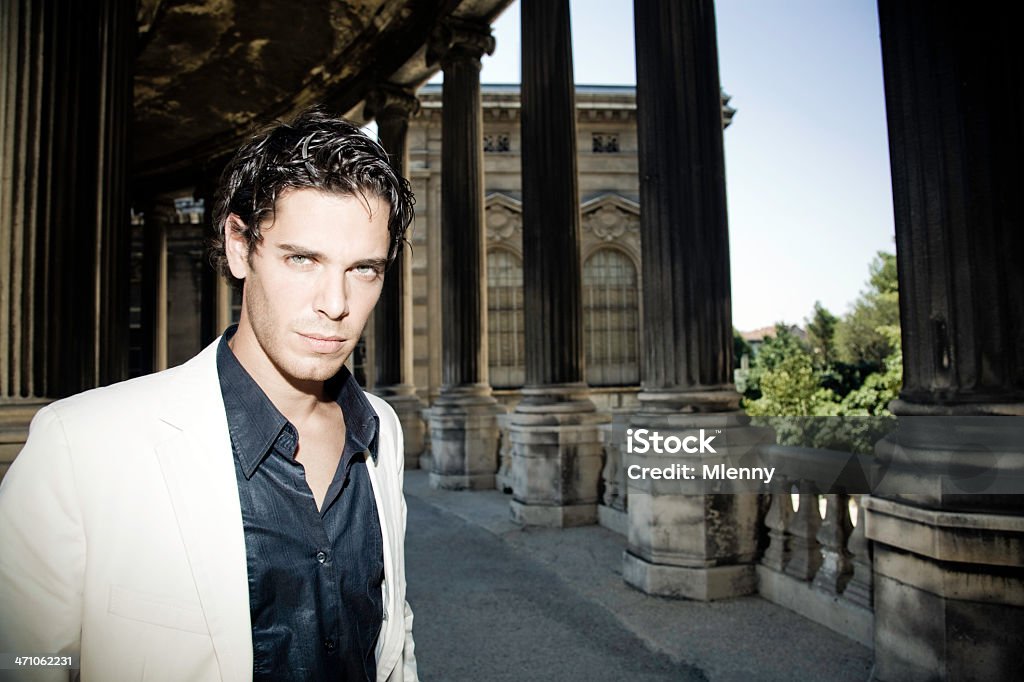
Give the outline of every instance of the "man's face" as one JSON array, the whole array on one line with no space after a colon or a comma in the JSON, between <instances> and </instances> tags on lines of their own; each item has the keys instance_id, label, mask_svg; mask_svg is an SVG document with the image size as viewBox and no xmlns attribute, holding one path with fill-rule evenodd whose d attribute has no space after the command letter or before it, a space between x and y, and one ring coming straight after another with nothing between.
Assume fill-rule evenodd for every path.
<instances>
[{"instance_id":1,"label":"man's face","mask_svg":"<svg viewBox=\"0 0 1024 682\"><path fill-rule=\"evenodd\" d=\"M287 191L278 198L272 222L262 226L263 241L253 254L247 251L245 242L230 226L239 219L232 214L226 227L226 250L232 274L244 280L242 316L232 346L243 365L258 379L283 379L295 386L324 381L336 374L355 347L369 315L381 294L389 243L387 203L375 197L351 196L345 196L304 188Z\"/></svg>"}]
</instances>

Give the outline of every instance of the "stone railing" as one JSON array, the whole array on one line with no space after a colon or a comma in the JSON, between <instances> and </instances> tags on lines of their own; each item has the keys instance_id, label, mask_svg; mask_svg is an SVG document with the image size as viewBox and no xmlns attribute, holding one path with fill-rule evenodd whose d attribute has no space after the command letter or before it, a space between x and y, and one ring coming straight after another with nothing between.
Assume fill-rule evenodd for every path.
<instances>
[{"instance_id":1,"label":"stone railing","mask_svg":"<svg viewBox=\"0 0 1024 682\"><path fill-rule=\"evenodd\" d=\"M625 453L621 451L624 440L623 434L633 414L633 409L610 410L612 420L600 426L604 456L604 463L601 474L600 498L598 505L598 520L601 525L624 536L628 533L628 504Z\"/></svg>"},{"instance_id":2,"label":"stone railing","mask_svg":"<svg viewBox=\"0 0 1024 682\"><path fill-rule=\"evenodd\" d=\"M784 474L783 487L790 491L771 493L765 522L768 532L768 545L757 568L759 593L765 598L826 626L869 647L873 647L872 574L870 547L865 535L860 495L834 494L821 495L812 492L822 488L816 476L816 464L833 458L848 459L850 454L778 445L762 448L762 456L766 463Z\"/></svg>"}]
</instances>

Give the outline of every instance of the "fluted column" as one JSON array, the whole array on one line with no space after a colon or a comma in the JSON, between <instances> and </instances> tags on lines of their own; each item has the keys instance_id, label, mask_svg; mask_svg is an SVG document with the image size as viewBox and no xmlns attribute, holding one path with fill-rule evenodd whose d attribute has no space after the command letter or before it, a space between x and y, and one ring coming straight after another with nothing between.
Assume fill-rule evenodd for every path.
<instances>
[{"instance_id":1,"label":"fluted column","mask_svg":"<svg viewBox=\"0 0 1024 682\"><path fill-rule=\"evenodd\" d=\"M167 226L174 214L172 201L168 196L151 197L143 206L144 222L143 227L140 323L142 362L142 370L147 373L167 369L167 323L168 261Z\"/></svg>"},{"instance_id":2,"label":"fluted column","mask_svg":"<svg viewBox=\"0 0 1024 682\"><path fill-rule=\"evenodd\" d=\"M879 478L872 497L864 499L867 538L874 542L875 677L882 680L1010 679L1020 674L1024 610L1024 516L1020 503L1024 473L1024 222L1020 189L1024 181L1020 160L1024 154L1024 68L1012 22L992 21L995 4L965 12L961 2L933 2L924 14L903 3L880 0L879 10L897 241L904 383L900 398L890 406L899 417L899 428L875 447Z\"/></svg>"},{"instance_id":3,"label":"fluted column","mask_svg":"<svg viewBox=\"0 0 1024 682\"><path fill-rule=\"evenodd\" d=\"M725 193L722 102L719 82L714 5L712 0L635 0L638 133L644 311L644 357L640 411L633 417L632 426L682 438L713 433L716 457L737 459L768 435L746 426L732 381L732 339L729 256ZM682 494L681 487L646 481L629 482L629 544L622 572L627 583L650 593L710 600L752 592L755 588L754 558L757 552L757 495L736 495ZM651 451L627 456L627 464L658 468L685 463L699 471L707 459L700 454L668 454Z\"/></svg>"},{"instance_id":4,"label":"fluted column","mask_svg":"<svg viewBox=\"0 0 1024 682\"><path fill-rule=\"evenodd\" d=\"M589 524L597 521L598 484L601 470L601 441L598 424L609 419L597 413L584 380L579 198L577 177L575 93L568 0L521 0L522 49L522 139L524 314L526 381L522 399L511 418L513 498L511 505L514 519L525 524L557 526Z\"/></svg>"},{"instance_id":5,"label":"fluted column","mask_svg":"<svg viewBox=\"0 0 1024 682\"><path fill-rule=\"evenodd\" d=\"M42 400L64 396L127 376L127 285L129 216L127 198L128 129L130 124L135 27L134 2L105 0L86 4L11 0L0 5L0 49L3 53L0 93L0 235L4 259L0 259L0 426L21 434L24 420ZM0 466L21 444L5 437Z\"/></svg>"},{"instance_id":6,"label":"fluted column","mask_svg":"<svg viewBox=\"0 0 1024 682\"><path fill-rule=\"evenodd\" d=\"M425 429L421 413L424 406L417 396L413 378L411 270L411 260L408 248L404 248L387 271L382 292L373 315L374 333L375 393L387 400L395 410L403 427L405 448L405 465L407 469L419 467L419 455L423 452ZM408 154L407 137L410 117L419 110L419 101L413 94L396 86L384 85L371 92L364 106L364 117L375 119L378 125L378 137L399 175L408 176Z\"/></svg>"},{"instance_id":7,"label":"fluted column","mask_svg":"<svg viewBox=\"0 0 1024 682\"><path fill-rule=\"evenodd\" d=\"M442 389L429 414L432 462L430 479L433 486L456 489L473 488L493 488L497 461L497 407L488 382L486 276L484 233L482 118L480 86L480 58L494 49L494 41L488 27L451 19L436 30L428 48L428 60L441 62L444 78L442 101L441 255L442 262Z\"/></svg>"}]
</instances>

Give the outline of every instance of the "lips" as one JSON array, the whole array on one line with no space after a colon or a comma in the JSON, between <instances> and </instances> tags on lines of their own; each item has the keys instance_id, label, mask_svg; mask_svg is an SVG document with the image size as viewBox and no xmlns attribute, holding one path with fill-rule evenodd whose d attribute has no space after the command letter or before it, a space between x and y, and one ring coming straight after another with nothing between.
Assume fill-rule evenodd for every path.
<instances>
[{"instance_id":1,"label":"lips","mask_svg":"<svg viewBox=\"0 0 1024 682\"><path fill-rule=\"evenodd\" d=\"M328 336L316 334L309 334L299 333L299 335L310 348L316 352L321 353L334 353L340 351L346 339L336 336Z\"/></svg>"}]
</instances>

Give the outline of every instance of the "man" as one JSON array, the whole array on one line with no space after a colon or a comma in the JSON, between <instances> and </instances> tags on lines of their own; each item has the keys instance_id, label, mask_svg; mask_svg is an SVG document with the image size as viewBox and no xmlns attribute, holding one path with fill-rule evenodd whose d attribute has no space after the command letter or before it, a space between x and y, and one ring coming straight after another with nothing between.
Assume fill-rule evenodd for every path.
<instances>
[{"instance_id":1,"label":"man","mask_svg":"<svg viewBox=\"0 0 1024 682\"><path fill-rule=\"evenodd\" d=\"M225 171L216 214L216 258L223 272L243 283L240 324L179 368L78 395L43 408L33 421L28 441L0 487L0 654L79 654L83 680L415 680L411 614L405 599L404 551L403 442L399 421L386 402L362 392L344 366L381 291L386 267L397 257L413 212L409 184L395 174L383 150L351 125L313 109L243 145ZM19 670L45 677L67 671Z\"/></svg>"}]
</instances>

